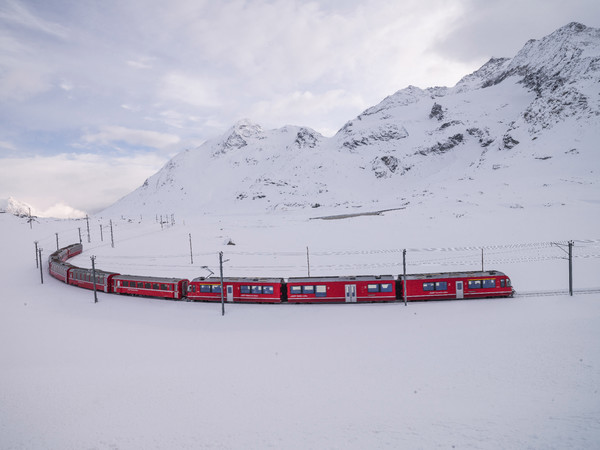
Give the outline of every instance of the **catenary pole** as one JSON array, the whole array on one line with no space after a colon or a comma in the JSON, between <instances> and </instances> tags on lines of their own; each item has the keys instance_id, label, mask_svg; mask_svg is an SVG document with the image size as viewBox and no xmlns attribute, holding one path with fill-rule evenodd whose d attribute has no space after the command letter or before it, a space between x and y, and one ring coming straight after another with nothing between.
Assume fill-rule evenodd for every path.
<instances>
[{"instance_id":1,"label":"catenary pole","mask_svg":"<svg viewBox=\"0 0 600 450\"><path fill-rule=\"evenodd\" d=\"M58 233L55 233L56 237L56 242L57 252L59 249L59 237Z\"/></svg>"},{"instance_id":2,"label":"catenary pole","mask_svg":"<svg viewBox=\"0 0 600 450\"><path fill-rule=\"evenodd\" d=\"M81 227L78 227L79 237L79 243L82 244L81 229Z\"/></svg>"},{"instance_id":3,"label":"catenary pole","mask_svg":"<svg viewBox=\"0 0 600 450\"><path fill-rule=\"evenodd\" d=\"M113 230L112 219L110 219L110 224L111 240L111 247L114 248L114 239Z\"/></svg>"},{"instance_id":4,"label":"catenary pole","mask_svg":"<svg viewBox=\"0 0 600 450\"><path fill-rule=\"evenodd\" d=\"M570 240L572 241L568 241L568 250L563 249L564 245L565 244L553 243L550 244L555 245L567 254L568 264L569 264L568 268L569 274L568 272L569 280L569 293L572 297L573 293L573 266L572 268L573 249L574 241Z\"/></svg>"},{"instance_id":5,"label":"catenary pole","mask_svg":"<svg viewBox=\"0 0 600 450\"><path fill-rule=\"evenodd\" d=\"M38 241L34 241L35 246L36 262L36 268L39 268L38 259Z\"/></svg>"},{"instance_id":6,"label":"catenary pole","mask_svg":"<svg viewBox=\"0 0 600 450\"><path fill-rule=\"evenodd\" d=\"M225 312L224 302L223 281L223 252L219 252L219 256L220 274L221 300L222 312L222 316L224 316Z\"/></svg>"},{"instance_id":7,"label":"catenary pole","mask_svg":"<svg viewBox=\"0 0 600 450\"><path fill-rule=\"evenodd\" d=\"M89 221L89 217L86 213L87 232L87 240L89 244L91 242L90 233Z\"/></svg>"},{"instance_id":8,"label":"catenary pole","mask_svg":"<svg viewBox=\"0 0 600 450\"><path fill-rule=\"evenodd\" d=\"M310 265L309 252L309 248L307 245L306 249L307 259L307 265L308 277L310 277Z\"/></svg>"},{"instance_id":9,"label":"catenary pole","mask_svg":"<svg viewBox=\"0 0 600 450\"><path fill-rule=\"evenodd\" d=\"M405 307L407 304L407 293L406 272L406 249L403 249L403 295Z\"/></svg>"},{"instance_id":10,"label":"catenary pole","mask_svg":"<svg viewBox=\"0 0 600 450\"><path fill-rule=\"evenodd\" d=\"M41 284L43 284L44 283L43 278L43 273L42 254L42 248L40 248L38 249L39 255L39 259L40 263L39 266L40 272Z\"/></svg>"},{"instance_id":11,"label":"catenary pole","mask_svg":"<svg viewBox=\"0 0 600 450\"><path fill-rule=\"evenodd\" d=\"M574 242L569 240L568 245L569 269L569 290L570 296L573 296L573 273L572 266L573 250L573 246Z\"/></svg>"},{"instance_id":12,"label":"catenary pole","mask_svg":"<svg viewBox=\"0 0 600 450\"><path fill-rule=\"evenodd\" d=\"M101 242L103 242L103 227L101 223L100 226L99 224L100 230Z\"/></svg>"},{"instance_id":13,"label":"catenary pole","mask_svg":"<svg viewBox=\"0 0 600 450\"><path fill-rule=\"evenodd\" d=\"M189 237L190 255L190 264L193 264L193 259L192 242L192 238L191 233L189 233Z\"/></svg>"},{"instance_id":14,"label":"catenary pole","mask_svg":"<svg viewBox=\"0 0 600 450\"><path fill-rule=\"evenodd\" d=\"M92 255L91 258L92 265L93 279L94 302L95 303L99 302L98 301L97 297L96 280L95 261L95 259L96 257Z\"/></svg>"}]
</instances>

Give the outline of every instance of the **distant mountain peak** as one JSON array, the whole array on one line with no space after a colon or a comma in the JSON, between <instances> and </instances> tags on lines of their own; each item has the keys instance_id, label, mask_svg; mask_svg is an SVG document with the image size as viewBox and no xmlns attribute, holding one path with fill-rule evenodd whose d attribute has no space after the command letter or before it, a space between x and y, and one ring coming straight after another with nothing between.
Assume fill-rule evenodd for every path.
<instances>
[{"instance_id":1,"label":"distant mountain peak","mask_svg":"<svg viewBox=\"0 0 600 450\"><path fill-rule=\"evenodd\" d=\"M32 214L33 208L29 204L20 201L10 196L6 199L0 199L0 213L7 213L12 214L19 217L28 217L31 212Z\"/></svg>"},{"instance_id":2,"label":"distant mountain peak","mask_svg":"<svg viewBox=\"0 0 600 450\"><path fill-rule=\"evenodd\" d=\"M261 126L253 122L249 119L241 119L235 123L223 137L218 149L213 153L216 155L223 154L233 149L239 149L248 145L248 141L255 139L262 139L264 132Z\"/></svg>"}]
</instances>

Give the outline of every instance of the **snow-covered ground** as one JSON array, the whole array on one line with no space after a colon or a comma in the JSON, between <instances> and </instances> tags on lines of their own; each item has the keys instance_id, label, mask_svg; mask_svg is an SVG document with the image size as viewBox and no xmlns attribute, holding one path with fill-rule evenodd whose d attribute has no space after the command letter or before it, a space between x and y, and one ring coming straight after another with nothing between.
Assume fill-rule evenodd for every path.
<instances>
[{"instance_id":1,"label":"snow-covered ground","mask_svg":"<svg viewBox=\"0 0 600 450\"><path fill-rule=\"evenodd\" d=\"M595 449L600 442L600 294L404 304L326 305L227 305L224 318L217 304L177 302L101 294L96 305L91 292L66 285L48 276L44 263L44 285L35 266L34 241L39 240L45 259L56 247L56 232L62 246L78 241L78 227L82 230L84 253L71 261L88 268L93 254L98 268L128 273L193 277L218 272L218 251L225 253L225 275L306 275L308 246L311 275L402 273L402 248L407 248L408 272L479 269L483 246L485 268L502 270L511 276L517 292L567 289L567 263L562 249L544 243L575 239L574 288L600 287L600 252L597 205L574 202L559 208L508 208L501 214L471 208L462 217L441 202L434 207L336 220L311 220L309 214L334 212L317 210L269 214L175 217L175 225L162 226L152 217L136 217L130 221L113 218L115 248L111 247L108 219L90 218L91 242L87 243L86 221L55 221L44 218L31 229L24 219L0 213L2 260L0 283L0 447L8 449L271 448L281 449L452 448L516 448ZM190 264L189 243L191 233L194 263Z\"/></svg>"}]
</instances>

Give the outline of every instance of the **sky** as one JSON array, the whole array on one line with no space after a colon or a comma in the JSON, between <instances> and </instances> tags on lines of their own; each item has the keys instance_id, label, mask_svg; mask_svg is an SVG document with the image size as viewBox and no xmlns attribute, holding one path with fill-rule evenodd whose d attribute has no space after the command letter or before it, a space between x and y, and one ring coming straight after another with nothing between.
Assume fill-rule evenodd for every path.
<instances>
[{"instance_id":1,"label":"sky","mask_svg":"<svg viewBox=\"0 0 600 450\"><path fill-rule=\"evenodd\" d=\"M513 57L530 38L538 39L573 21L600 28L600 3L596 0L403 0L325 0L307 1L285 0L159 0L0 0L0 199L12 197L32 205L36 214L66 217L98 212L138 187L176 154L223 133L240 119L247 118L267 129L291 125L307 126L329 136L367 108L406 86L451 86L493 57Z\"/></svg>"}]
</instances>

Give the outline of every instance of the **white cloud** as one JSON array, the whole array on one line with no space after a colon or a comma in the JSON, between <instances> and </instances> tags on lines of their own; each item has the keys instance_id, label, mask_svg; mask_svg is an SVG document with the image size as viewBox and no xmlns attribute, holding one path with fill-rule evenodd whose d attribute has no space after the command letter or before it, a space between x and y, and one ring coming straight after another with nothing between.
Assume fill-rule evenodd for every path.
<instances>
[{"instance_id":1,"label":"white cloud","mask_svg":"<svg viewBox=\"0 0 600 450\"><path fill-rule=\"evenodd\" d=\"M66 38L68 35L67 29L63 26L57 23L45 20L38 16L33 14L23 3L15 0L5 0L4 4L0 6L0 20L2 20L54 36L62 38Z\"/></svg>"},{"instance_id":2,"label":"white cloud","mask_svg":"<svg viewBox=\"0 0 600 450\"><path fill-rule=\"evenodd\" d=\"M86 216L85 212L74 208L62 202L59 202L44 210L36 210L33 214L37 216L44 217L48 217L66 219L81 218Z\"/></svg>"},{"instance_id":3,"label":"white cloud","mask_svg":"<svg viewBox=\"0 0 600 450\"><path fill-rule=\"evenodd\" d=\"M155 58L147 57L140 57L140 58L133 60L128 60L126 63L130 66L137 69L149 69L153 68L153 64L155 60Z\"/></svg>"},{"instance_id":4,"label":"white cloud","mask_svg":"<svg viewBox=\"0 0 600 450\"><path fill-rule=\"evenodd\" d=\"M333 135L342 124L328 119L329 116L338 116L341 109L348 114L352 111L360 111L368 106L360 96L340 89L335 89L321 93L315 93L308 91L296 91L286 95L277 96L267 100L259 102L252 107L250 116L260 118L261 123L268 127L274 127L281 126L282 122L287 124L300 125L308 123L314 118L322 125L315 129L325 135Z\"/></svg>"},{"instance_id":5,"label":"white cloud","mask_svg":"<svg viewBox=\"0 0 600 450\"><path fill-rule=\"evenodd\" d=\"M16 150L16 146L10 142L6 141L0 141L0 149L11 150L11 151Z\"/></svg>"},{"instance_id":6,"label":"white cloud","mask_svg":"<svg viewBox=\"0 0 600 450\"><path fill-rule=\"evenodd\" d=\"M131 129L119 126L105 126L100 132L83 135L82 140L87 143L97 143L107 145L112 143L121 141L132 145L150 147L158 149L163 149L180 142L180 138L176 135L145 130Z\"/></svg>"},{"instance_id":7,"label":"white cloud","mask_svg":"<svg viewBox=\"0 0 600 450\"><path fill-rule=\"evenodd\" d=\"M207 77L193 76L178 72L170 72L164 77L161 89L159 95L164 100L174 102L179 102L199 107L216 107L220 104L219 95L219 84L216 79L211 79Z\"/></svg>"},{"instance_id":8,"label":"white cloud","mask_svg":"<svg viewBox=\"0 0 600 450\"><path fill-rule=\"evenodd\" d=\"M89 154L61 154L49 157L13 158L3 158L0 167L0 198L12 197L30 204L46 215L50 210L54 214L80 211L93 212L108 206L141 185L145 179L160 169L167 159L153 154L137 154L126 156L108 156Z\"/></svg>"}]
</instances>

